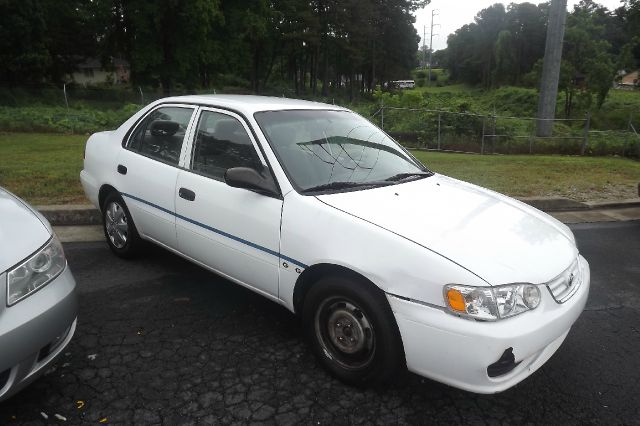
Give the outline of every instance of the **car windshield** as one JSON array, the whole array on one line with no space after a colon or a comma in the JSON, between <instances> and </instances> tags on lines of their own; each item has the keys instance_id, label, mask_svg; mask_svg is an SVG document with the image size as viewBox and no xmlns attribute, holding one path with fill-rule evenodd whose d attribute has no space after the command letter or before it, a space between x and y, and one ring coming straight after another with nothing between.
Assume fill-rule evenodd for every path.
<instances>
[{"instance_id":1,"label":"car windshield","mask_svg":"<svg viewBox=\"0 0 640 426\"><path fill-rule=\"evenodd\" d=\"M255 117L295 187L302 193L322 192L326 191L360 189L393 184L410 179L418 179L432 174L381 130L357 114L347 111L315 110L285 110L255 113Z\"/></svg>"}]
</instances>

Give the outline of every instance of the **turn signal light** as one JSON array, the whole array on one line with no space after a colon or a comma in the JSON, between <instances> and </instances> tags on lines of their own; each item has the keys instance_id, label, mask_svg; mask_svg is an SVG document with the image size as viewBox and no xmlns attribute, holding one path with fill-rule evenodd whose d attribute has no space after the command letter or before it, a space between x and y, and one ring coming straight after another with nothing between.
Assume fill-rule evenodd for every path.
<instances>
[{"instance_id":1,"label":"turn signal light","mask_svg":"<svg viewBox=\"0 0 640 426\"><path fill-rule=\"evenodd\" d=\"M461 292L455 289L449 289L447 292L447 297L449 306L455 311L466 313L465 301L463 296Z\"/></svg>"}]
</instances>

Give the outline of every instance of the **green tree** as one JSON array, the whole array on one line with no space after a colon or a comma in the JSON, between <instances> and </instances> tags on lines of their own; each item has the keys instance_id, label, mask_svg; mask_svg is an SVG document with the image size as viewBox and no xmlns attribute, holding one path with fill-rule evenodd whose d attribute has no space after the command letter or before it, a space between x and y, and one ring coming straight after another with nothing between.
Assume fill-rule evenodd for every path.
<instances>
[{"instance_id":1,"label":"green tree","mask_svg":"<svg viewBox=\"0 0 640 426\"><path fill-rule=\"evenodd\" d=\"M294 88L296 94L315 93L321 85L324 96L348 94L352 98L359 93L373 91L379 82L409 77L414 66L419 37L414 27L414 11L429 4L429 0L193 0L160 0L153 2L138 0L71 0L61 3L54 0L0 0L0 44L2 48L0 70L1 82L62 81L83 59L99 56L105 66L115 57L124 57L130 62L132 83L162 87L165 93L184 88L191 89L229 84L248 86L255 93L263 92L271 81Z\"/></svg>"},{"instance_id":2,"label":"green tree","mask_svg":"<svg viewBox=\"0 0 640 426\"><path fill-rule=\"evenodd\" d=\"M98 43L96 31L97 25L96 19L97 15L96 4L89 0L67 0L63 2L55 0L41 0L46 18L46 36L45 41L51 60L48 70L49 78L57 83L66 80L68 75L76 69L78 64L86 58L100 56L96 54L98 50Z\"/></svg>"},{"instance_id":3,"label":"green tree","mask_svg":"<svg viewBox=\"0 0 640 426\"><path fill-rule=\"evenodd\" d=\"M122 29L127 33L122 43L127 47L133 78L136 82L147 83L160 83L165 93L170 93L177 81L192 88L198 84L201 68L210 63L211 59L207 56L210 51L210 36L216 25L220 25L223 21L218 0L196 0L185 2L178 0L161 0L157 2L149 2L142 0L133 0L120 3L121 7L112 10L115 15L127 25ZM121 38L118 34L115 39Z\"/></svg>"},{"instance_id":4,"label":"green tree","mask_svg":"<svg viewBox=\"0 0 640 426\"><path fill-rule=\"evenodd\" d=\"M617 15L620 16L620 20L624 22L623 29L624 27L624 32L628 37L628 43L632 45L628 47L631 51L630 53L634 59L632 62L634 66L640 66L640 43L633 41L636 40L640 40L640 0L629 0L625 2L625 7L621 8L616 11Z\"/></svg>"},{"instance_id":5,"label":"green tree","mask_svg":"<svg viewBox=\"0 0 640 426\"><path fill-rule=\"evenodd\" d=\"M452 34L448 36L447 58L446 63L450 73L450 78L453 80L463 82L470 84L479 84L481 80L481 73L479 69L479 65L475 59L475 47L476 39L475 35L477 24L473 23L461 27Z\"/></svg>"},{"instance_id":6,"label":"green tree","mask_svg":"<svg viewBox=\"0 0 640 426\"><path fill-rule=\"evenodd\" d=\"M574 72L571 79L563 79L566 86L562 89L566 92L565 107L565 114L570 117L573 107L573 100L576 92L580 95L582 106L588 108L592 101L592 96L596 95L596 107L601 108L612 84L615 73L613 62L613 56L610 52L611 44L603 38L605 27L597 24L596 15L598 9L589 1L582 1L568 17L563 50L563 60L569 64L566 68Z\"/></svg>"},{"instance_id":7,"label":"green tree","mask_svg":"<svg viewBox=\"0 0 640 426\"><path fill-rule=\"evenodd\" d=\"M478 40L476 54L476 61L481 64L482 82L483 86L488 87L493 86L492 75L495 67L494 46L499 34L505 27L506 11L503 4L497 3L481 11L476 15L475 20L478 25Z\"/></svg>"},{"instance_id":8,"label":"green tree","mask_svg":"<svg viewBox=\"0 0 640 426\"><path fill-rule=\"evenodd\" d=\"M523 76L531 71L536 61L543 56L546 32L546 21L548 13L548 4L544 3L538 6L528 3L515 4L511 3L506 10L502 4L496 4L479 12L476 16L474 23L464 26L448 37L447 61L452 79L472 84L481 84L485 87L491 87L497 84L521 84Z\"/></svg>"},{"instance_id":9,"label":"green tree","mask_svg":"<svg viewBox=\"0 0 640 426\"><path fill-rule=\"evenodd\" d=\"M41 82L46 77L51 61L51 56L47 48L46 37L46 14L41 2L34 0L5 0L0 2L0 82L11 84Z\"/></svg>"},{"instance_id":10,"label":"green tree","mask_svg":"<svg viewBox=\"0 0 640 426\"><path fill-rule=\"evenodd\" d=\"M516 60L514 44L513 38L511 32L507 30L503 30L498 35L494 49L495 64L493 81L498 85L503 84L508 84L513 83L517 73L516 69L518 65Z\"/></svg>"},{"instance_id":11,"label":"green tree","mask_svg":"<svg viewBox=\"0 0 640 426\"><path fill-rule=\"evenodd\" d=\"M507 7L506 27L510 32L512 36L513 55L515 64L511 78L512 83L516 84L520 84L523 75L530 72L537 60L543 57L544 53L546 36L546 28L549 3L542 3L537 6L531 3L522 3L518 4L512 3Z\"/></svg>"}]
</instances>

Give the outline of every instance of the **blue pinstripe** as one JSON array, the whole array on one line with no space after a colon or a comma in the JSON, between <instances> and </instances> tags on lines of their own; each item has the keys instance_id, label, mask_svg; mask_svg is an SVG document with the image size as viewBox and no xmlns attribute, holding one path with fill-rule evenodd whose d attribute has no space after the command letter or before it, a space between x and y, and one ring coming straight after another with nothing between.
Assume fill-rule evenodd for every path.
<instances>
[{"instance_id":1,"label":"blue pinstripe","mask_svg":"<svg viewBox=\"0 0 640 426\"><path fill-rule=\"evenodd\" d=\"M160 206L130 194L125 193L121 193L121 195L148 205L173 216L220 235L251 247L287 261L306 269L307 266L301 262L287 256L285 256L275 251L239 237L189 218L178 214Z\"/></svg>"}]
</instances>

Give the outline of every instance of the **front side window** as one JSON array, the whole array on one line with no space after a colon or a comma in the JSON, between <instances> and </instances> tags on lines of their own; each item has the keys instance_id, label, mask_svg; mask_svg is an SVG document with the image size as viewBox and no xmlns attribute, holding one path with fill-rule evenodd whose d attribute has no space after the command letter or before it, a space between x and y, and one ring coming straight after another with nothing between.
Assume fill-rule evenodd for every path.
<instances>
[{"instance_id":1,"label":"front side window","mask_svg":"<svg viewBox=\"0 0 640 426\"><path fill-rule=\"evenodd\" d=\"M180 154L185 136L187 127L193 113L193 108L179 107L162 107L155 110L145 117L136 129L129 140L127 148L149 157L171 164L176 165L179 163Z\"/></svg>"},{"instance_id":2,"label":"front side window","mask_svg":"<svg viewBox=\"0 0 640 426\"><path fill-rule=\"evenodd\" d=\"M248 167L261 171L262 165L249 136L240 122L235 118L225 114L205 110L201 114L197 128L193 149L191 169L201 174L223 181L226 170L235 167Z\"/></svg>"},{"instance_id":3,"label":"front side window","mask_svg":"<svg viewBox=\"0 0 640 426\"><path fill-rule=\"evenodd\" d=\"M308 193L361 188L389 185L409 179L416 179L432 175L429 171L378 128L357 114L346 111L316 110L286 110L258 112L254 116L279 158L289 177L300 192Z\"/></svg>"}]
</instances>

